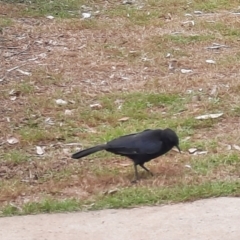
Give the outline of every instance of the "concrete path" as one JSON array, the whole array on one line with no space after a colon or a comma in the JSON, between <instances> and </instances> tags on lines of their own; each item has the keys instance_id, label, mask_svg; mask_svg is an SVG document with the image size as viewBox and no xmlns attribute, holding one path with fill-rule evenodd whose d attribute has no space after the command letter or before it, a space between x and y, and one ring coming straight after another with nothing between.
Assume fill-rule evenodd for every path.
<instances>
[{"instance_id":1,"label":"concrete path","mask_svg":"<svg viewBox=\"0 0 240 240\"><path fill-rule=\"evenodd\" d=\"M0 239L3 240L240 240L240 198L218 198L212 199L202 200L190 203L152 207L143 207L131 209L115 210L114 209L108 210L85 212L57 214L46 214L25 216L0 218Z\"/></svg>"}]
</instances>

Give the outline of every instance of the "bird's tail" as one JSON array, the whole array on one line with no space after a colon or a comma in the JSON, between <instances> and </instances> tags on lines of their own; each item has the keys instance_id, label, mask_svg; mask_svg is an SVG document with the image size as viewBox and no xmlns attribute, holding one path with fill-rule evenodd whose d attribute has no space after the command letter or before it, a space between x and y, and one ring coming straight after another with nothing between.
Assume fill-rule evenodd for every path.
<instances>
[{"instance_id":1,"label":"bird's tail","mask_svg":"<svg viewBox=\"0 0 240 240\"><path fill-rule=\"evenodd\" d=\"M80 152L75 153L71 156L73 159L77 159L87 156L91 154L105 149L106 148L106 144L101 144L103 145L98 145L84 150L78 151Z\"/></svg>"}]
</instances>

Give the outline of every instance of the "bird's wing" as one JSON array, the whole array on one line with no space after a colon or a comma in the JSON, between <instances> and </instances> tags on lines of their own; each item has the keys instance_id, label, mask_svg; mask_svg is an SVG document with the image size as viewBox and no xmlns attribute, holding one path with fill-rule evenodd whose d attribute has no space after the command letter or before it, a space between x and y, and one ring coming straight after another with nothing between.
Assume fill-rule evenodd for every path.
<instances>
[{"instance_id":1,"label":"bird's wing","mask_svg":"<svg viewBox=\"0 0 240 240\"><path fill-rule=\"evenodd\" d=\"M163 145L162 141L157 140L151 141L153 140L148 141L150 140L144 140L146 141L142 141L142 144L141 142L140 147L138 146L139 153L146 154L153 154L159 152L162 148L162 143Z\"/></svg>"},{"instance_id":2,"label":"bird's wing","mask_svg":"<svg viewBox=\"0 0 240 240\"><path fill-rule=\"evenodd\" d=\"M144 133L149 132L147 131L152 131L151 129L147 129L141 132L132 133L127 135L121 136L110 141L109 143L112 142L110 143L117 142L123 140L125 141L126 139L130 139L128 140L132 139L132 137L134 138L139 137Z\"/></svg>"},{"instance_id":3,"label":"bird's wing","mask_svg":"<svg viewBox=\"0 0 240 240\"><path fill-rule=\"evenodd\" d=\"M119 154L129 154L133 155L142 154L153 154L160 151L162 147L162 141L159 140L151 137L152 136L144 136L136 134L132 134L130 135L124 136L109 142L107 145L108 145L108 150Z\"/></svg>"}]
</instances>

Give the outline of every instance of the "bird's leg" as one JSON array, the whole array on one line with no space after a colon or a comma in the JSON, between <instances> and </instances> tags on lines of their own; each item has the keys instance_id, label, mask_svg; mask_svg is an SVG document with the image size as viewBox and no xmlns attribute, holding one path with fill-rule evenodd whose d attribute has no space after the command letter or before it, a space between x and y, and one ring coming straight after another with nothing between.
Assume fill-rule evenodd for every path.
<instances>
[{"instance_id":1,"label":"bird's leg","mask_svg":"<svg viewBox=\"0 0 240 240\"><path fill-rule=\"evenodd\" d=\"M148 169L143 165L145 164L139 164L141 167L153 176L153 173Z\"/></svg>"},{"instance_id":2,"label":"bird's leg","mask_svg":"<svg viewBox=\"0 0 240 240\"><path fill-rule=\"evenodd\" d=\"M134 163L135 179L132 181L132 183L136 183L137 182L139 178L137 168L137 164Z\"/></svg>"}]
</instances>

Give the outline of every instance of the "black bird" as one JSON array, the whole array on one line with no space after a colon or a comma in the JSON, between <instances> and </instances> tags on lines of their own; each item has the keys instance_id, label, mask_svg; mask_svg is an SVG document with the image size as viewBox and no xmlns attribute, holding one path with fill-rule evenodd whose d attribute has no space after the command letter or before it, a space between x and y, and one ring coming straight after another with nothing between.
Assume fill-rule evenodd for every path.
<instances>
[{"instance_id":1,"label":"black bird","mask_svg":"<svg viewBox=\"0 0 240 240\"><path fill-rule=\"evenodd\" d=\"M135 182L139 179L138 175L137 166L138 165L148 172L153 175L144 165L144 163L149 161L162 155L166 153L170 150L175 146L176 146L180 153L181 151L179 145L179 139L176 133L168 128L163 130L159 129L152 130L148 129L141 132L128 135L122 136L106 143L89 148L78 152L73 154L71 158L77 159L81 158L96 152L103 150L119 155L127 157L133 161L134 165L135 174L135 178L133 182Z\"/></svg>"}]
</instances>

